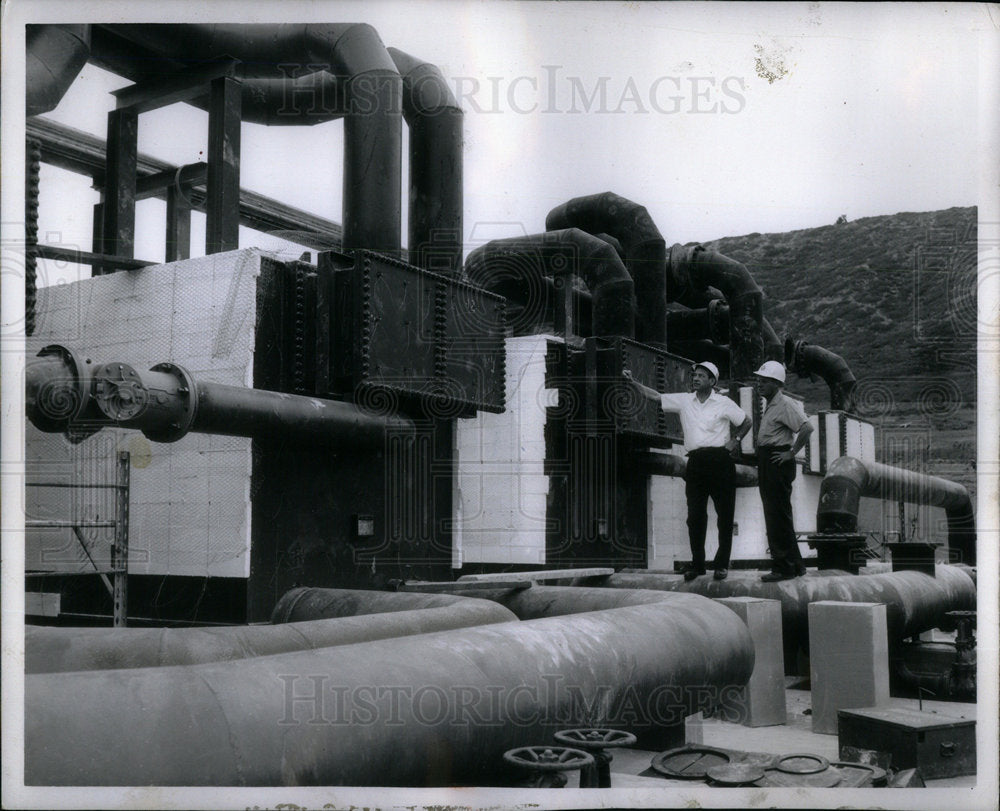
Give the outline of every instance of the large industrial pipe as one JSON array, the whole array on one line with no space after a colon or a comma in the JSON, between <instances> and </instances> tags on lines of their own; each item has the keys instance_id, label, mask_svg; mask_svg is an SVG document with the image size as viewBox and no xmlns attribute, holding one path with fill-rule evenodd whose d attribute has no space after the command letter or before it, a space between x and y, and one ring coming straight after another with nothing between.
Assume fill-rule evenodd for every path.
<instances>
[{"instance_id":1,"label":"large industrial pipe","mask_svg":"<svg viewBox=\"0 0 1000 811\"><path fill-rule=\"evenodd\" d=\"M550 211L545 224L547 232L576 227L591 234L607 233L619 241L625 253L625 265L634 282L638 316L636 327L636 339L665 350L667 341L666 318L667 289L663 271L666 253L664 240L645 207L611 192L571 199Z\"/></svg>"},{"instance_id":2,"label":"large industrial pipe","mask_svg":"<svg viewBox=\"0 0 1000 811\"><path fill-rule=\"evenodd\" d=\"M667 310L667 329L668 339L672 342L679 340L685 341L706 339L716 344L729 344L729 307L722 299L715 299L708 302L707 306L702 308L677 310Z\"/></svg>"},{"instance_id":3,"label":"large industrial pipe","mask_svg":"<svg viewBox=\"0 0 1000 811\"><path fill-rule=\"evenodd\" d=\"M88 60L91 44L91 25L37 25L26 25L25 57L26 103L26 115L31 116L51 111L55 108Z\"/></svg>"},{"instance_id":4,"label":"large industrial pipe","mask_svg":"<svg viewBox=\"0 0 1000 811\"><path fill-rule=\"evenodd\" d=\"M567 228L530 236L495 240L475 249L466 259L465 270L469 282L487 289L516 297L532 312L541 310L544 301L542 279L561 274L576 274L588 284L592 298L592 330L595 336L634 336L635 293L632 279L612 246L603 240L577 228Z\"/></svg>"},{"instance_id":5,"label":"large industrial pipe","mask_svg":"<svg viewBox=\"0 0 1000 811\"><path fill-rule=\"evenodd\" d=\"M191 665L343 645L516 620L514 613L493 601L458 596L368 592L356 590L325 590L339 592L339 605L344 612L331 618L274 625L233 626L205 628L97 628L25 627L25 673L37 673Z\"/></svg>"},{"instance_id":6,"label":"large industrial pipe","mask_svg":"<svg viewBox=\"0 0 1000 811\"><path fill-rule=\"evenodd\" d=\"M723 293L729 306L730 338L729 342L732 358L730 376L734 379L748 379L765 358L763 327L762 292L744 265L721 254L707 250L701 245L685 246L676 244L669 249L666 265L671 299L684 304L706 286L715 287Z\"/></svg>"},{"instance_id":7,"label":"large industrial pipe","mask_svg":"<svg viewBox=\"0 0 1000 811\"><path fill-rule=\"evenodd\" d=\"M50 346L40 351L41 360L26 366L26 413L33 424L43 432L92 431L111 425L141 430L151 441L174 442L191 432L250 437L281 442L332 444L342 447L361 447L384 444L387 433L413 431L412 421L403 417L368 414L350 403L194 380L184 368L167 362L141 373L126 363L93 364L82 362L64 347Z\"/></svg>"},{"instance_id":8,"label":"large industrial pipe","mask_svg":"<svg viewBox=\"0 0 1000 811\"><path fill-rule=\"evenodd\" d=\"M649 451L639 451L634 453L633 458L639 468L650 475L657 475L684 479L686 475L686 458L673 453L661 453ZM735 483L737 487L754 487L758 486L757 468L746 465L735 465L736 476Z\"/></svg>"},{"instance_id":9,"label":"large industrial pipe","mask_svg":"<svg viewBox=\"0 0 1000 811\"><path fill-rule=\"evenodd\" d=\"M958 553L958 562L972 566L976 565L976 539L975 518L970 496L966 488L960 484L938 477L906 470L874 462L865 462L853 457L842 456L832 462L821 485L817 516L817 530L821 533L843 534L856 532L858 511L861 497L869 497L943 508L946 512L948 527L948 548Z\"/></svg>"},{"instance_id":10,"label":"large industrial pipe","mask_svg":"<svg viewBox=\"0 0 1000 811\"><path fill-rule=\"evenodd\" d=\"M653 603L517 623L506 623L346 646L194 666L32 675L25 684L25 781L32 785L494 785L504 750L549 741L556 730L582 726L605 726L647 732L682 726L684 716L719 703L727 690L735 695L750 676L752 643L743 621L725 607L704 599L687 606Z\"/></svg>"},{"instance_id":11,"label":"large industrial pipe","mask_svg":"<svg viewBox=\"0 0 1000 811\"><path fill-rule=\"evenodd\" d=\"M830 390L830 409L849 411L854 411L853 393L856 386L856 379L845 360L840 356L824 348L788 338L784 345L784 362L787 368L795 372L797 376L805 378L815 374L823 378Z\"/></svg>"},{"instance_id":12,"label":"large industrial pipe","mask_svg":"<svg viewBox=\"0 0 1000 811\"><path fill-rule=\"evenodd\" d=\"M781 601L786 668L794 672L797 651L808 647L808 603L818 601L869 602L886 604L889 640L891 644L949 622L945 616L948 611L975 609L977 588L968 574L958 566L938 565L934 576L915 571L860 575L812 572L805 576L775 583L762 583L759 573L730 570L730 576L721 582L705 577L686 582L680 575L657 572L627 571L610 575L599 583L601 587L691 592L713 598L745 596Z\"/></svg>"},{"instance_id":13,"label":"large industrial pipe","mask_svg":"<svg viewBox=\"0 0 1000 811\"><path fill-rule=\"evenodd\" d=\"M118 24L95 27L92 62L136 81L156 75L161 71L172 72L191 60L202 61L229 57L240 60L235 72L244 80L242 119L265 124L313 124L345 116L343 199L343 250L364 248L394 255L399 253L401 212L400 183L401 169L402 79L374 28L366 24L325 24L164 25ZM205 107L206 97L191 99L194 105ZM137 50L147 58L136 58Z\"/></svg>"},{"instance_id":14,"label":"large industrial pipe","mask_svg":"<svg viewBox=\"0 0 1000 811\"><path fill-rule=\"evenodd\" d=\"M425 269L450 275L458 275L462 267L463 235L463 112L439 68L393 48L388 48L389 53L402 77L402 108L409 132L409 172L408 249L411 262Z\"/></svg>"}]
</instances>

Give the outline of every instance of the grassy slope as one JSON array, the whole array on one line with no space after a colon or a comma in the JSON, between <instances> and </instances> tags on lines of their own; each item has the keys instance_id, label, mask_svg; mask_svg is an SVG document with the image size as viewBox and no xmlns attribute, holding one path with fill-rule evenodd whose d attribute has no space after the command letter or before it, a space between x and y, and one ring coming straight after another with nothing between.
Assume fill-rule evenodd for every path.
<instances>
[{"instance_id":1,"label":"grassy slope","mask_svg":"<svg viewBox=\"0 0 1000 811\"><path fill-rule=\"evenodd\" d=\"M805 340L843 356L858 380L859 412L877 424L880 441L879 461L954 479L975 492L976 315L977 209L955 208L942 211L869 217L854 222L778 234L753 234L716 240L705 245L745 264L764 292L764 312L779 336ZM806 398L809 412L829 407L828 387L821 380L809 381L790 375L788 389Z\"/></svg>"}]
</instances>

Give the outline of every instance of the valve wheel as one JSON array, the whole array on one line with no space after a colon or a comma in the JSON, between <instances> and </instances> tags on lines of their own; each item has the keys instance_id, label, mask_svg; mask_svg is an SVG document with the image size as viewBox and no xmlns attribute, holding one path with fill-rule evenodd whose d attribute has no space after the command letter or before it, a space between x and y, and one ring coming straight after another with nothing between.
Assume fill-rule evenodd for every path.
<instances>
[{"instance_id":1,"label":"valve wheel","mask_svg":"<svg viewBox=\"0 0 1000 811\"><path fill-rule=\"evenodd\" d=\"M515 766L539 772L555 772L575 770L594 763L593 756L584 751L568 747L526 746L506 751L503 756L505 761Z\"/></svg>"},{"instance_id":2,"label":"valve wheel","mask_svg":"<svg viewBox=\"0 0 1000 811\"><path fill-rule=\"evenodd\" d=\"M600 750L634 745L637 739L635 735L626 731L601 728L579 728L555 732L554 737L561 743L582 748L588 750Z\"/></svg>"}]
</instances>

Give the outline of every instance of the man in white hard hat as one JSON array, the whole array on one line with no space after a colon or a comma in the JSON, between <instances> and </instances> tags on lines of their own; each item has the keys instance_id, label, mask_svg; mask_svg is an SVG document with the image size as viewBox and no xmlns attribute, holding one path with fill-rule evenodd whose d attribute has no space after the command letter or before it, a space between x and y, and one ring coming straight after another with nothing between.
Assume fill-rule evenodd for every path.
<instances>
[{"instance_id":1,"label":"man in white hard hat","mask_svg":"<svg viewBox=\"0 0 1000 811\"><path fill-rule=\"evenodd\" d=\"M761 578L764 582L774 582L804 575L806 571L796 540L791 502L792 484L796 475L795 456L808 440L813 429L800 403L786 396L781 390L785 381L785 367L779 362L771 360L764 363L755 373L760 393L766 401L757 434L758 486L762 501L768 544L772 560L772 570Z\"/></svg>"},{"instance_id":2,"label":"man in white hard hat","mask_svg":"<svg viewBox=\"0 0 1000 811\"><path fill-rule=\"evenodd\" d=\"M714 363L705 360L692 366L692 393L660 393L634 380L629 369L623 369L623 376L647 396L659 399L662 410L679 412L687 451L685 486L688 513L687 522L693 563L684 570L684 578L689 581L706 574L705 543L707 527L707 501L711 498L717 512L719 544L714 560L714 579L721 580L727 578L732 544L736 484L734 455L743 437L751 428L751 419L734 401L714 391L720 372ZM730 428L736 428L734 437Z\"/></svg>"}]
</instances>

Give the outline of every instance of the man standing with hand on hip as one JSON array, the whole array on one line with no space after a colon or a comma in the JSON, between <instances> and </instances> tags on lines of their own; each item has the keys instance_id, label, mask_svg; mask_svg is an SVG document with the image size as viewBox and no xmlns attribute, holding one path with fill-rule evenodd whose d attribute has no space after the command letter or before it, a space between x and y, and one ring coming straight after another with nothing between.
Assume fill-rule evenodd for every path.
<instances>
[{"instance_id":1,"label":"man standing with hand on hip","mask_svg":"<svg viewBox=\"0 0 1000 811\"><path fill-rule=\"evenodd\" d=\"M659 393L633 379L630 370L624 369L622 375L647 396L659 399L662 410L679 412L687 451L685 485L692 564L683 571L686 582L706 573L705 542L707 527L707 501L710 496L717 512L719 544L714 561L714 579L721 580L727 578L732 544L736 484L734 456L744 435L750 430L752 424L749 416L732 400L713 391L719 375L716 365L707 361L693 365L692 393ZM731 426L736 428L736 435L731 437Z\"/></svg>"},{"instance_id":2,"label":"man standing with hand on hip","mask_svg":"<svg viewBox=\"0 0 1000 811\"><path fill-rule=\"evenodd\" d=\"M768 545L772 559L772 570L760 578L765 582L775 582L804 575L806 571L796 540L791 502L792 484L796 475L795 456L805 444L813 430L801 405L781 392L785 379L785 370L781 362L766 361L755 374L759 382L759 389L766 401L757 436L758 484L763 507Z\"/></svg>"}]
</instances>

